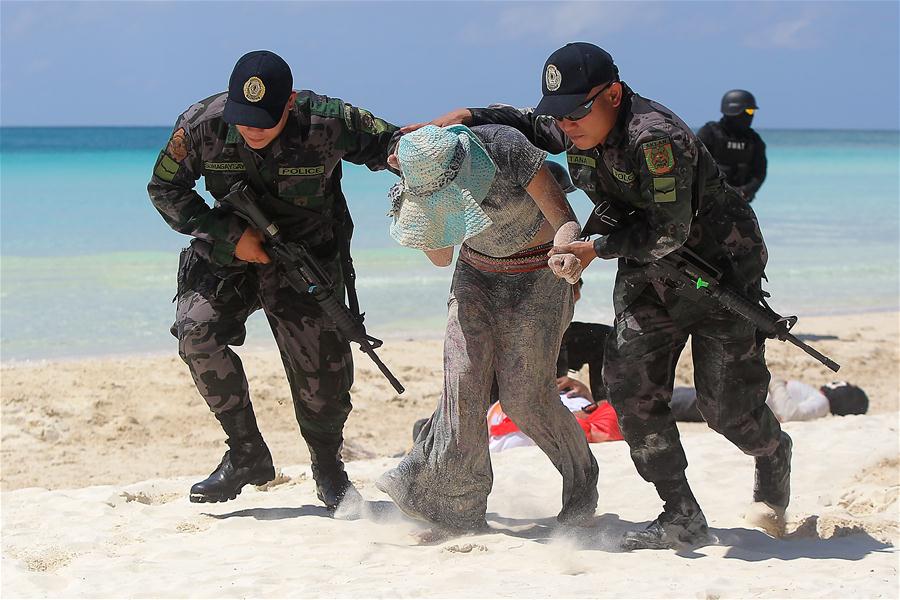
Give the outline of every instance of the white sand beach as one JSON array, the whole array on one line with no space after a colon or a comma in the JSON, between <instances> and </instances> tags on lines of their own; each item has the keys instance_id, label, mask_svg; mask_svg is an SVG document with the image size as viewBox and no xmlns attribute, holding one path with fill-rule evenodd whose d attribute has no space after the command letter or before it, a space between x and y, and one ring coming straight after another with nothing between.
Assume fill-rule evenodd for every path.
<instances>
[{"instance_id":1,"label":"white sand beach","mask_svg":"<svg viewBox=\"0 0 900 600\"><path fill-rule=\"evenodd\" d=\"M2 575L1 597L157 598L162 597L669 597L688 598L899 597L898 564L900 469L898 462L898 400L900 396L900 330L897 312L803 318L796 332L820 337L811 343L844 366L836 377L794 347L772 340L766 348L772 373L818 385L839 377L864 387L872 402L869 414L784 425L794 439L793 485L787 538L778 540L747 526L742 518L752 492L753 461L700 423L681 426L690 464L688 475L719 543L690 552L656 551L618 552L615 539L625 530L654 518L661 508L653 489L637 476L623 441L591 446L600 464L600 504L593 526L568 532L556 525L562 480L537 448L516 449L494 456L495 486L489 502L490 533L421 544L414 534L425 527L404 517L372 483L409 446L412 422L431 413L441 387L441 341L389 341L381 355L409 390L398 397L364 356L358 356L353 412L346 428L348 471L367 501L365 515L352 520L332 519L318 503L277 352L265 349L242 352L261 428L283 476L262 490L249 485L235 501L223 504L189 504L186 490L215 466L224 450L223 436L176 356L127 357L3 365L2 372ZM684 356L678 382L690 384L690 363Z\"/></svg>"}]
</instances>

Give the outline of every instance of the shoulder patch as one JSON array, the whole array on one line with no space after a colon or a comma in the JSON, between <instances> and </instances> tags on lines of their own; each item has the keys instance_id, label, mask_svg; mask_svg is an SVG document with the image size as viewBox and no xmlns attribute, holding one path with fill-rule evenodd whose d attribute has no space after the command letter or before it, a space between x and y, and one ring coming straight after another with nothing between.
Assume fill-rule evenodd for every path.
<instances>
[{"instance_id":1,"label":"shoulder patch","mask_svg":"<svg viewBox=\"0 0 900 600\"><path fill-rule=\"evenodd\" d=\"M166 147L166 153L177 162L181 162L187 157L189 149L189 143L186 137L186 133L184 128L178 128L172 135Z\"/></svg>"},{"instance_id":2,"label":"shoulder patch","mask_svg":"<svg viewBox=\"0 0 900 600\"><path fill-rule=\"evenodd\" d=\"M592 168L596 168L597 163L595 159L587 156L575 154L567 154L567 162L571 164L577 164L587 166Z\"/></svg>"},{"instance_id":3,"label":"shoulder patch","mask_svg":"<svg viewBox=\"0 0 900 600\"><path fill-rule=\"evenodd\" d=\"M159 155L157 162L154 169L154 175L163 181L168 182L172 182L180 169L180 165L176 162L163 150Z\"/></svg>"},{"instance_id":4,"label":"shoulder patch","mask_svg":"<svg viewBox=\"0 0 900 600\"><path fill-rule=\"evenodd\" d=\"M672 171L675 163L670 140L667 138L644 143L641 146L650 173L656 175L664 175Z\"/></svg>"},{"instance_id":5,"label":"shoulder patch","mask_svg":"<svg viewBox=\"0 0 900 600\"><path fill-rule=\"evenodd\" d=\"M677 200L676 189L676 178L672 177L653 177L653 198L655 203L663 203L674 202Z\"/></svg>"}]
</instances>

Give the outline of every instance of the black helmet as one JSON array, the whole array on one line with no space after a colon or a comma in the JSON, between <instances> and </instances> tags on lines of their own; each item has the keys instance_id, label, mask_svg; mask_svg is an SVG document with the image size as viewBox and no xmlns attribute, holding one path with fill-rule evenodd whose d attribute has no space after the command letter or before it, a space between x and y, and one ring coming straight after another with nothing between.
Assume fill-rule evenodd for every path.
<instances>
[{"instance_id":1,"label":"black helmet","mask_svg":"<svg viewBox=\"0 0 900 600\"><path fill-rule=\"evenodd\" d=\"M553 161L546 160L544 164L546 165L557 182L566 194L573 192L577 189L572 182L567 169L563 166Z\"/></svg>"},{"instance_id":2,"label":"black helmet","mask_svg":"<svg viewBox=\"0 0 900 600\"><path fill-rule=\"evenodd\" d=\"M750 92L745 90L735 89L725 93L721 102L721 112L727 116L737 116L747 109L758 109L754 96Z\"/></svg>"}]
</instances>

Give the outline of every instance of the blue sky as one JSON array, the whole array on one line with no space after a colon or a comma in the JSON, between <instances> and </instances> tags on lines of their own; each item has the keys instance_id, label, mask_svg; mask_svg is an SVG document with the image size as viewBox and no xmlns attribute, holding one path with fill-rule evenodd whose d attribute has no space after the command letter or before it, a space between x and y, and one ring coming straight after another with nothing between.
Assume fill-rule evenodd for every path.
<instances>
[{"instance_id":1,"label":"blue sky","mask_svg":"<svg viewBox=\"0 0 900 600\"><path fill-rule=\"evenodd\" d=\"M293 66L295 86L342 98L399 124L426 119L458 106L478 106L497 101L530 106L539 99L541 68L548 54L568 41L591 41L613 53L623 77L637 92L666 104L693 126L718 117L719 98L729 88L742 87L755 92L761 109L754 125L763 128L899 129L899 2L328 2L22 2L3 0L0 6L0 125L169 125L190 103L224 89L234 61L246 51L265 48L278 52Z\"/></svg>"}]
</instances>

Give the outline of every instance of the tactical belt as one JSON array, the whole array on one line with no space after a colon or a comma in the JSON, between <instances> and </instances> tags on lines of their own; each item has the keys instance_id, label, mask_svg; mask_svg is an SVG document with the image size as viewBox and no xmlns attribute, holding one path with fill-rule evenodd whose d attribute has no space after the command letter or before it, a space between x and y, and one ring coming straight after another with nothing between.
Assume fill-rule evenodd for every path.
<instances>
[{"instance_id":1,"label":"tactical belt","mask_svg":"<svg viewBox=\"0 0 900 600\"><path fill-rule=\"evenodd\" d=\"M463 262L481 271L496 273L522 273L535 271L549 267L547 254L553 246L552 241L538 246L527 249L506 257L499 258L493 257L477 252L465 244L461 246L459 259Z\"/></svg>"}]
</instances>

